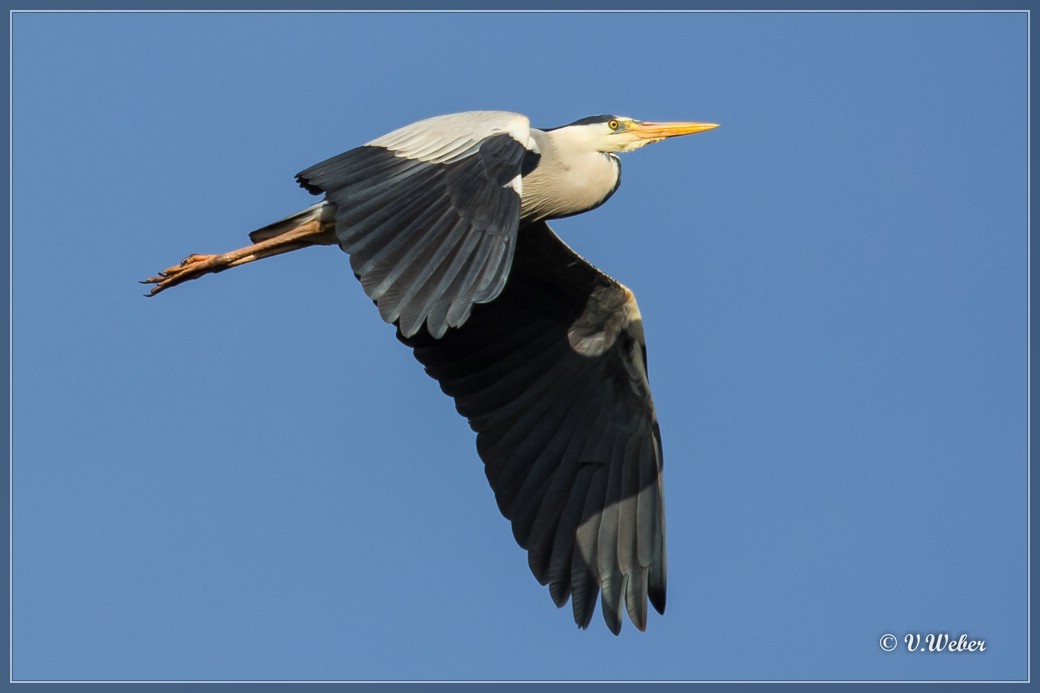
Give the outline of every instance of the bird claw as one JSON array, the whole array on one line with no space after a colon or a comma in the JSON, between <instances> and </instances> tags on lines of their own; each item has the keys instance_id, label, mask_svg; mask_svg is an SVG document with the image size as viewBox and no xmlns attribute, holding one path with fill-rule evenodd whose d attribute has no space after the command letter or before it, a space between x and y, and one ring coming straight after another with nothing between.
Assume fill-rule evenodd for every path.
<instances>
[{"instance_id":1,"label":"bird claw","mask_svg":"<svg viewBox=\"0 0 1040 693\"><path fill-rule=\"evenodd\" d=\"M185 258L177 265L168 268L140 282L141 283L154 285L146 296L153 296L170 287L199 277L207 273L219 271L222 267L220 261L221 255L210 255L192 254Z\"/></svg>"}]
</instances>

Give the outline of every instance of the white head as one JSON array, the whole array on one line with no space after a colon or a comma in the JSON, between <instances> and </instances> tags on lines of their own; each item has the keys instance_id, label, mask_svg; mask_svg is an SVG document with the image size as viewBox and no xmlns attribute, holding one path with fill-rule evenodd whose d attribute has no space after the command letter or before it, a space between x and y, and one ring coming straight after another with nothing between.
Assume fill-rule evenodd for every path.
<instances>
[{"instance_id":1,"label":"white head","mask_svg":"<svg viewBox=\"0 0 1040 693\"><path fill-rule=\"evenodd\" d=\"M700 132L716 128L718 124L691 122L643 122L627 117L612 115L601 115L581 119L570 124L552 130L554 138L565 139L573 146L593 151L608 153L628 152L668 138Z\"/></svg>"}]
</instances>

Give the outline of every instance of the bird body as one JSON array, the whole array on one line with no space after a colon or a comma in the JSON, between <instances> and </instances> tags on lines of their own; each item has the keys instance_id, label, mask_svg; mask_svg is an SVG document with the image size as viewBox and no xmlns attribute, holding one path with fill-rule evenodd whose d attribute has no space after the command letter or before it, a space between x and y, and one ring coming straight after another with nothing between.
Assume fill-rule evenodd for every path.
<instances>
[{"instance_id":1,"label":"bird body","mask_svg":"<svg viewBox=\"0 0 1040 693\"><path fill-rule=\"evenodd\" d=\"M297 182L324 200L249 235L254 244L222 255L195 255L145 281L154 285L151 295L190 279L310 245L338 244L349 256L351 267L384 320L396 326L398 339L410 348L477 433L477 448L501 513L511 521L515 540L528 551L530 569L560 607L570 599L577 625L587 627L599 598L608 628L618 634L624 611L641 631L646 625L648 600L660 614L665 608L666 560L661 438L648 380L642 316L631 291L574 253L544 222L597 208L616 191L621 178L618 154L664 139L717 127L700 123L646 123L616 116L595 116L549 130L532 129L526 116L496 110L437 116L398 129L299 172Z\"/></svg>"}]
</instances>

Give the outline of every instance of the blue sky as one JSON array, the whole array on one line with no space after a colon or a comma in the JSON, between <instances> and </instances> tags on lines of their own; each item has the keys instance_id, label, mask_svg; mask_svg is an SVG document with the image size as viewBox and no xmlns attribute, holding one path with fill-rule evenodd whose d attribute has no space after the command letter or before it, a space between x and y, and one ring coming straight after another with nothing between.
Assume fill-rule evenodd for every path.
<instances>
[{"instance_id":1,"label":"blue sky","mask_svg":"<svg viewBox=\"0 0 1040 693\"><path fill-rule=\"evenodd\" d=\"M1022 13L124 14L17 14L13 20L13 672L15 679L1020 679L1026 676L1027 346L1026 16ZM147 301L137 281L193 252L217 252L244 245L247 232L312 203L291 176L311 164L427 115L485 108L521 111L546 128L605 111L648 120L704 120L722 128L625 155L623 186L605 207L553 225L577 251L636 291L645 320L651 378L664 438L669 554L668 611L640 634L629 623L616 639L597 617L581 632L532 577L484 478L470 429L366 299L339 250L313 249L212 276ZM878 638L942 632L987 640L983 654L885 653Z\"/></svg>"}]
</instances>

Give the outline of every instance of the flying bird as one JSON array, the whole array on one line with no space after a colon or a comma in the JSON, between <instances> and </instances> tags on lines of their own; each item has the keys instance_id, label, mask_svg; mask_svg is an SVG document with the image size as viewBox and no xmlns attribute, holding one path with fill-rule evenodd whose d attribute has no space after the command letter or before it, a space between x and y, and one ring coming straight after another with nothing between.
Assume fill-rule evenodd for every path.
<instances>
[{"instance_id":1,"label":"flying bird","mask_svg":"<svg viewBox=\"0 0 1040 693\"><path fill-rule=\"evenodd\" d=\"M535 129L523 114L482 111L438 116L408 125L302 171L295 180L321 202L249 234L252 245L220 255L194 255L146 280L153 294L200 276L312 245L337 245L348 254L351 268L384 320L396 326L398 339L410 348L477 433L477 449L501 513L510 520L515 540L528 551L529 567L559 608L570 599L575 623L588 627L599 599L603 616L611 632L619 634L625 610L636 628L645 630L649 603L663 615L666 601L666 558L661 436L649 388L642 317L632 292L570 249L545 222L595 209L612 196L620 184L620 154L672 137L713 129L716 124L688 122L654 123L613 115L592 116L557 128Z\"/></svg>"}]
</instances>

